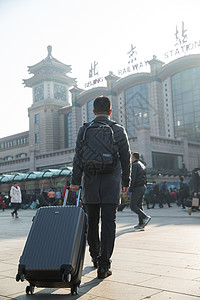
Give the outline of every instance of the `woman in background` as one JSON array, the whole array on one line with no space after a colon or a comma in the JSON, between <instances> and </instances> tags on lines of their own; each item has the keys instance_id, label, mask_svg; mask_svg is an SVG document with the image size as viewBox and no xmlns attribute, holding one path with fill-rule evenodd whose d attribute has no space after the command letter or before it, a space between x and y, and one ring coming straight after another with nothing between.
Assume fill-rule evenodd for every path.
<instances>
[{"instance_id":1,"label":"woman in background","mask_svg":"<svg viewBox=\"0 0 200 300\"><path fill-rule=\"evenodd\" d=\"M14 210L15 211L11 212L12 217L18 218L18 210L20 207L20 205L22 201L22 197L21 190L17 183L18 182L13 182L13 184L10 190L10 194L11 202L14 206Z\"/></svg>"}]
</instances>

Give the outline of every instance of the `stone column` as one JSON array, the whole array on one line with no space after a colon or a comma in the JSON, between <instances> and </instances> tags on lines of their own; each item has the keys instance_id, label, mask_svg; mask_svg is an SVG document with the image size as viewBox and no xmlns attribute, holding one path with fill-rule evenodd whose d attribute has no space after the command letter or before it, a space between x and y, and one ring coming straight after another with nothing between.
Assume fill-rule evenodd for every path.
<instances>
[{"instance_id":1,"label":"stone column","mask_svg":"<svg viewBox=\"0 0 200 300\"><path fill-rule=\"evenodd\" d=\"M184 152L183 160L185 167L185 168L189 170L189 154L188 143L188 139L186 134L184 134L182 135L183 147L183 154Z\"/></svg>"},{"instance_id":2,"label":"stone column","mask_svg":"<svg viewBox=\"0 0 200 300\"><path fill-rule=\"evenodd\" d=\"M29 152L30 158L30 162L29 166L31 167L29 167L31 172L34 171L36 171L35 164L35 150L33 146L30 146L30 151Z\"/></svg>"},{"instance_id":3,"label":"stone column","mask_svg":"<svg viewBox=\"0 0 200 300\"><path fill-rule=\"evenodd\" d=\"M151 148L150 131L150 127L148 126L142 126L138 128L137 142L138 152L140 153L141 159L142 160L147 164L147 167L151 168L152 166L152 155Z\"/></svg>"}]
</instances>

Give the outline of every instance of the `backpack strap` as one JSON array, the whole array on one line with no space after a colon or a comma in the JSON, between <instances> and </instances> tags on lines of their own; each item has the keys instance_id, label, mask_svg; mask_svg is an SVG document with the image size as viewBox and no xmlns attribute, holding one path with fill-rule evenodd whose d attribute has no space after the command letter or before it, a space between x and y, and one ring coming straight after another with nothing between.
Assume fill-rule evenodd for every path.
<instances>
[{"instance_id":1,"label":"backpack strap","mask_svg":"<svg viewBox=\"0 0 200 300\"><path fill-rule=\"evenodd\" d=\"M101 124L108 127L111 131L112 138L114 146L115 144L116 146L116 142L114 136L114 132L112 126L115 122L112 122L112 125L102 121L97 121L93 120L86 128L83 134L83 137L82 142L84 142L86 138L86 134L88 129L94 124L97 123L97 124ZM83 124L86 125L86 124L87 123Z\"/></svg>"}]
</instances>

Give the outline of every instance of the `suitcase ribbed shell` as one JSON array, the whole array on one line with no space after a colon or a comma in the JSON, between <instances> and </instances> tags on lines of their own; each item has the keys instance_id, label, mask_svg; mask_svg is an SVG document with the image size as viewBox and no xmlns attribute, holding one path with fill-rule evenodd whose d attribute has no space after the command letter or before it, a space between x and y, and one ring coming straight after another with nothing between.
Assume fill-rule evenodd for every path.
<instances>
[{"instance_id":1,"label":"suitcase ribbed shell","mask_svg":"<svg viewBox=\"0 0 200 300\"><path fill-rule=\"evenodd\" d=\"M81 249L81 240L83 235L86 230L86 226L84 226L86 216L83 210L79 207L71 206L59 207L55 207L43 207L38 210L35 217L25 245L24 250L20 259L20 265L25 265L25 271L34 270L46 271L51 270L59 270L62 265L71 265L72 269L76 269L77 258L80 254Z\"/></svg>"}]
</instances>

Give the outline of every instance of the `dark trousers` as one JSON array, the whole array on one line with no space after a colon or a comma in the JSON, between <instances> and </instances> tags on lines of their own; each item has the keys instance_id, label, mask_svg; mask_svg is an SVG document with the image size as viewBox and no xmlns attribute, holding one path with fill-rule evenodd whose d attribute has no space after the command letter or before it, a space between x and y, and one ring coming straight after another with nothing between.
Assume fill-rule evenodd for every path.
<instances>
[{"instance_id":1,"label":"dark trousers","mask_svg":"<svg viewBox=\"0 0 200 300\"><path fill-rule=\"evenodd\" d=\"M143 186L139 186L141 187L134 187L132 192L131 195L130 207L132 211L134 211L138 216L139 220L139 224L142 225L143 223L143 219L144 219L148 216L144 213L143 209L143 205L142 204L145 191L145 187Z\"/></svg>"},{"instance_id":2,"label":"dark trousers","mask_svg":"<svg viewBox=\"0 0 200 300\"><path fill-rule=\"evenodd\" d=\"M88 215L88 233L87 238L89 246L89 251L92 258L97 259L99 266L103 266L109 269L110 265L110 259L112 255L114 247L116 227L116 216L117 204L85 204L85 208ZM99 237L99 220L101 216L101 234Z\"/></svg>"},{"instance_id":3,"label":"dark trousers","mask_svg":"<svg viewBox=\"0 0 200 300\"><path fill-rule=\"evenodd\" d=\"M152 208L154 208L157 201L158 201L160 209L161 208L163 207L163 205L159 195L153 195L152 198Z\"/></svg>"},{"instance_id":4,"label":"dark trousers","mask_svg":"<svg viewBox=\"0 0 200 300\"><path fill-rule=\"evenodd\" d=\"M180 194L179 199L180 202L182 206L182 208L185 208L185 199L186 197L182 194Z\"/></svg>"},{"instance_id":5,"label":"dark trousers","mask_svg":"<svg viewBox=\"0 0 200 300\"><path fill-rule=\"evenodd\" d=\"M171 206L170 203L170 195L168 194L162 194L162 201L161 199L162 203L167 203L169 208Z\"/></svg>"},{"instance_id":6,"label":"dark trousers","mask_svg":"<svg viewBox=\"0 0 200 300\"><path fill-rule=\"evenodd\" d=\"M13 203L14 209L14 211L12 213L17 215L17 212L21 205L20 203Z\"/></svg>"}]
</instances>

